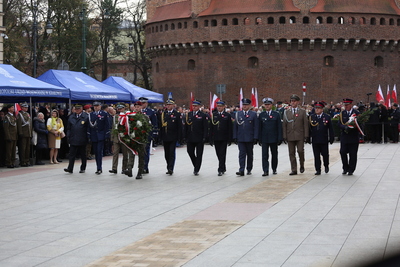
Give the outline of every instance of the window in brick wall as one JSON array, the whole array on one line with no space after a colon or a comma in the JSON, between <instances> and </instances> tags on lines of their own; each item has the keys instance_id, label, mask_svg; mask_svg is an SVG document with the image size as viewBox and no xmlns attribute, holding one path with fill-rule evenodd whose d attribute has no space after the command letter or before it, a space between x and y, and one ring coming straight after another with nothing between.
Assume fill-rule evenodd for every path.
<instances>
[{"instance_id":1,"label":"window in brick wall","mask_svg":"<svg viewBox=\"0 0 400 267\"><path fill-rule=\"evenodd\" d=\"M163 25L160 25L160 32L163 32Z\"/></svg>"},{"instance_id":2,"label":"window in brick wall","mask_svg":"<svg viewBox=\"0 0 400 267\"><path fill-rule=\"evenodd\" d=\"M323 18L319 16L319 17L316 18L316 24L322 24L323 22Z\"/></svg>"},{"instance_id":3,"label":"window in brick wall","mask_svg":"<svg viewBox=\"0 0 400 267\"><path fill-rule=\"evenodd\" d=\"M285 24L286 22L286 18L282 16L282 17L279 18L279 23L281 24Z\"/></svg>"},{"instance_id":4,"label":"window in brick wall","mask_svg":"<svg viewBox=\"0 0 400 267\"><path fill-rule=\"evenodd\" d=\"M325 56L324 59L324 64L322 64L326 67L333 67L334 65L334 58L331 56Z\"/></svg>"},{"instance_id":5,"label":"window in brick wall","mask_svg":"<svg viewBox=\"0 0 400 267\"><path fill-rule=\"evenodd\" d=\"M222 19L222 26L227 26L228 24L228 20L226 19Z\"/></svg>"},{"instance_id":6,"label":"window in brick wall","mask_svg":"<svg viewBox=\"0 0 400 267\"><path fill-rule=\"evenodd\" d=\"M333 22L333 18L331 17L327 17L327 24L332 24Z\"/></svg>"},{"instance_id":7,"label":"window in brick wall","mask_svg":"<svg viewBox=\"0 0 400 267\"><path fill-rule=\"evenodd\" d=\"M268 24L274 24L274 18L273 17L269 17L268 20Z\"/></svg>"},{"instance_id":8,"label":"window in brick wall","mask_svg":"<svg viewBox=\"0 0 400 267\"><path fill-rule=\"evenodd\" d=\"M344 24L344 18L343 17L339 17L338 20L338 24Z\"/></svg>"},{"instance_id":9,"label":"window in brick wall","mask_svg":"<svg viewBox=\"0 0 400 267\"><path fill-rule=\"evenodd\" d=\"M156 26L156 32L158 32L158 26Z\"/></svg>"},{"instance_id":10,"label":"window in brick wall","mask_svg":"<svg viewBox=\"0 0 400 267\"><path fill-rule=\"evenodd\" d=\"M389 25L394 25L394 19L390 18L392 19L389 19Z\"/></svg>"},{"instance_id":11,"label":"window in brick wall","mask_svg":"<svg viewBox=\"0 0 400 267\"><path fill-rule=\"evenodd\" d=\"M211 19L211 25L212 27L216 27L217 25L217 20L213 19L212 21Z\"/></svg>"},{"instance_id":12,"label":"window in brick wall","mask_svg":"<svg viewBox=\"0 0 400 267\"><path fill-rule=\"evenodd\" d=\"M309 17L305 16L304 18L303 16L303 24L309 24Z\"/></svg>"},{"instance_id":13,"label":"window in brick wall","mask_svg":"<svg viewBox=\"0 0 400 267\"><path fill-rule=\"evenodd\" d=\"M195 21L193 23L193 28L198 28L198 23L199 22Z\"/></svg>"},{"instance_id":14,"label":"window in brick wall","mask_svg":"<svg viewBox=\"0 0 400 267\"><path fill-rule=\"evenodd\" d=\"M175 30L175 24L173 22L171 25L171 30Z\"/></svg>"},{"instance_id":15,"label":"window in brick wall","mask_svg":"<svg viewBox=\"0 0 400 267\"><path fill-rule=\"evenodd\" d=\"M208 27L209 25L209 20L204 20L204 27Z\"/></svg>"},{"instance_id":16,"label":"window in brick wall","mask_svg":"<svg viewBox=\"0 0 400 267\"><path fill-rule=\"evenodd\" d=\"M250 57L248 60L248 68L258 68L259 64L258 59L257 57Z\"/></svg>"},{"instance_id":17,"label":"window in brick wall","mask_svg":"<svg viewBox=\"0 0 400 267\"><path fill-rule=\"evenodd\" d=\"M386 21L385 18L381 18L380 21L380 25L386 25Z\"/></svg>"},{"instance_id":18,"label":"window in brick wall","mask_svg":"<svg viewBox=\"0 0 400 267\"><path fill-rule=\"evenodd\" d=\"M296 22L296 17L292 16L291 18L290 16L289 23L291 24L295 24Z\"/></svg>"},{"instance_id":19,"label":"window in brick wall","mask_svg":"<svg viewBox=\"0 0 400 267\"><path fill-rule=\"evenodd\" d=\"M257 25L261 25L262 23L262 19L259 17L257 17L255 21L256 26Z\"/></svg>"},{"instance_id":20,"label":"window in brick wall","mask_svg":"<svg viewBox=\"0 0 400 267\"><path fill-rule=\"evenodd\" d=\"M371 18L370 21L371 26L372 25L376 25L376 18Z\"/></svg>"},{"instance_id":21,"label":"window in brick wall","mask_svg":"<svg viewBox=\"0 0 400 267\"><path fill-rule=\"evenodd\" d=\"M180 21L177 25L178 29L181 29L182 27L182 23Z\"/></svg>"},{"instance_id":22,"label":"window in brick wall","mask_svg":"<svg viewBox=\"0 0 400 267\"><path fill-rule=\"evenodd\" d=\"M159 71L159 63L157 62L155 68L157 74Z\"/></svg>"},{"instance_id":23,"label":"window in brick wall","mask_svg":"<svg viewBox=\"0 0 400 267\"><path fill-rule=\"evenodd\" d=\"M360 23L361 25L365 25L366 23L366 19L363 17L360 18Z\"/></svg>"},{"instance_id":24,"label":"window in brick wall","mask_svg":"<svg viewBox=\"0 0 400 267\"><path fill-rule=\"evenodd\" d=\"M400 19L397 19L397 26L400 26Z\"/></svg>"},{"instance_id":25,"label":"window in brick wall","mask_svg":"<svg viewBox=\"0 0 400 267\"><path fill-rule=\"evenodd\" d=\"M232 21L232 25L239 25L239 20L237 18L233 18Z\"/></svg>"},{"instance_id":26,"label":"window in brick wall","mask_svg":"<svg viewBox=\"0 0 400 267\"><path fill-rule=\"evenodd\" d=\"M154 33L154 25L151 29L152 33Z\"/></svg>"},{"instance_id":27,"label":"window in brick wall","mask_svg":"<svg viewBox=\"0 0 400 267\"><path fill-rule=\"evenodd\" d=\"M168 24L165 24L165 31L168 31Z\"/></svg>"},{"instance_id":28,"label":"window in brick wall","mask_svg":"<svg viewBox=\"0 0 400 267\"><path fill-rule=\"evenodd\" d=\"M188 67L187 65L188 70L195 70L195 61L191 59L189 60L188 61Z\"/></svg>"},{"instance_id":29,"label":"window in brick wall","mask_svg":"<svg viewBox=\"0 0 400 267\"><path fill-rule=\"evenodd\" d=\"M187 22L184 22L184 27L186 30L188 25Z\"/></svg>"},{"instance_id":30,"label":"window in brick wall","mask_svg":"<svg viewBox=\"0 0 400 267\"><path fill-rule=\"evenodd\" d=\"M244 25L250 25L250 20L247 16L244 20Z\"/></svg>"},{"instance_id":31,"label":"window in brick wall","mask_svg":"<svg viewBox=\"0 0 400 267\"><path fill-rule=\"evenodd\" d=\"M381 56L378 56L374 58L374 66L377 67L383 67L384 64L383 59Z\"/></svg>"},{"instance_id":32,"label":"window in brick wall","mask_svg":"<svg viewBox=\"0 0 400 267\"><path fill-rule=\"evenodd\" d=\"M350 17L348 20L348 23L351 24L355 24L356 22L355 18L354 17Z\"/></svg>"}]
</instances>

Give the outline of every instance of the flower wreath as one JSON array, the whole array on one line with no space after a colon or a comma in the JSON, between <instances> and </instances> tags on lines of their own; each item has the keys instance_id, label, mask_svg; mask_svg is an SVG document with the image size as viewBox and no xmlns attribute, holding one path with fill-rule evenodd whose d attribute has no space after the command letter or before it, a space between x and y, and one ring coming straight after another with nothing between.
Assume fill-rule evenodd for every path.
<instances>
[{"instance_id":1,"label":"flower wreath","mask_svg":"<svg viewBox=\"0 0 400 267\"><path fill-rule=\"evenodd\" d=\"M116 129L113 130L117 132L119 140L129 149L136 155L140 152L144 152L144 146L148 141L148 137L152 130L152 127L150 122L148 116L141 113L131 112L133 113L121 113L119 116L119 121L117 125Z\"/></svg>"}]
</instances>

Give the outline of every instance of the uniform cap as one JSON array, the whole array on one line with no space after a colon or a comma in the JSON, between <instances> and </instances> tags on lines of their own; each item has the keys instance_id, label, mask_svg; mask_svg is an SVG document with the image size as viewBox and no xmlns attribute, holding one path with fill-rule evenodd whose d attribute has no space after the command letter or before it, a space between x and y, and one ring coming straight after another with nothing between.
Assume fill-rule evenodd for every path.
<instances>
[{"instance_id":1,"label":"uniform cap","mask_svg":"<svg viewBox=\"0 0 400 267\"><path fill-rule=\"evenodd\" d=\"M291 99L298 101L300 101L300 97L298 95L294 94L292 95L291 95L290 99L293 100Z\"/></svg>"},{"instance_id":2,"label":"uniform cap","mask_svg":"<svg viewBox=\"0 0 400 267\"><path fill-rule=\"evenodd\" d=\"M216 104L219 105L223 105L224 107L225 103L225 102L221 100L219 102L218 100Z\"/></svg>"},{"instance_id":3,"label":"uniform cap","mask_svg":"<svg viewBox=\"0 0 400 267\"><path fill-rule=\"evenodd\" d=\"M73 107L78 108L82 108L82 104L77 104Z\"/></svg>"},{"instance_id":4,"label":"uniform cap","mask_svg":"<svg viewBox=\"0 0 400 267\"><path fill-rule=\"evenodd\" d=\"M250 105L251 104L251 100L246 98L244 98L240 101L242 101L242 104L246 105Z\"/></svg>"},{"instance_id":5,"label":"uniform cap","mask_svg":"<svg viewBox=\"0 0 400 267\"><path fill-rule=\"evenodd\" d=\"M274 100L271 98L264 98L263 101L264 104L273 104Z\"/></svg>"},{"instance_id":6,"label":"uniform cap","mask_svg":"<svg viewBox=\"0 0 400 267\"><path fill-rule=\"evenodd\" d=\"M175 104L175 101L172 99L167 99L166 103L167 105L171 104Z\"/></svg>"},{"instance_id":7,"label":"uniform cap","mask_svg":"<svg viewBox=\"0 0 400 267\"><path fill-rule=\"evenodd\" d=\"M102 104L98 101L94 101L96 102L93 102L93 106L99 106Z\"/></svg>"},{"instance_id":8,"label":"uniform cap","mask_svg":"<svg viewBox=\"0 0 400 267\"><path fill-rule=\"evenodd\" d=\"M83 108L86 109L84 110L91 108L91 107L88 103L86 106L85 104Z\"/></svg>"},{"instance_id":9,"label":"uniform cap","mask_svg":"<svg viewBox=\"0 0 400 267\"><path fill-rule=\"evenodd\" d=\"M318 107L323 108L325 105L323 101L318 101L320 102L315 102L314 107L317 108Z\"/></svg>"},{"instance_id":10,"label":"uniform cap","mask_svg":"<svg viewBox=\"0 0 400 267\"><path fill-rule=\"evenodd\" d=\"M343 98L343 103L346 104L350 104L354 101L352 99L346 98L344 100Z\"/></svg>"},{"instance_id":11,"label":"uniform cap","mask_svg":"<svg viewBox=\"0 0 400 267\"><path fill-rule=\"evenodd\" d=\"M192 105L201 105L201 101L199 100L194 100L193 102L192 100Z\"/></svg>"},{"instance_id":12,"label":"uniform cap","mask_svg":"<svg viewBox=\"0 0 400 267\"><path fill-rule=\"evenodd\" d=\"M23 107L29 107L29 105L25 102L23 103L21 103L20 106Z\"/></svg>"},{"instance_id":13,"label":"uniform cap","mask_svg":"<svg viewBox=\"0 0 400 267\"><path fill-rule=\"evenodd\" d=\"M134 104L135 106L137 105L141 105L144 104L140 101L136 101Z\"/></svg>"},{"instance_id":14,"label":"uniform cap","mask_svg":"<svg viewBox=\"0 0 400 267\"><path fill-rule=\"evenodd\" d=\"M140 97L138 100L142 103L147 103L148 102L148 98L144 97Z\"/></svg>"}]
</instances>

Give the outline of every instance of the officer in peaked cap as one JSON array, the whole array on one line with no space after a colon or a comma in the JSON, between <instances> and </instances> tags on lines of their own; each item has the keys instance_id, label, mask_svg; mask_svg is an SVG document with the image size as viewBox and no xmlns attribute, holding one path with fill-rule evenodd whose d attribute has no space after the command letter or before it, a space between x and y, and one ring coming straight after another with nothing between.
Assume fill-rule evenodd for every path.
<instances>
[{"instance_id":1,"label":"officer in peaked cap","mask_svg":"<svg viewBox=\"0 0 400 267\"><path fill-rule=\"evenodd\" d=\"M17 119L17 126L19 138L18 140L18 144L20 159L20 167L26 167L30 166L30 142L32 135L32 120L28 110L29 105L26 102L21 104L20 103L21 109L18 114Z\"/></svg>"},{"instance_id":2,"label":"officer in peaked cap","mask_svg":"<svg viewBox=\"0 0 400 267\"><path fill-rule=\"evenodd\" d=\"M139 99L138 100L143 103L148 103L148 98L144 97L139 97Z\"/></svg>"},{"instance_id":3,"label":"officer in peaked cap","mask_svg":"<svg viewBox=\"0 0 400 267\"><path fill-rule=\"evenodd\" d=\"M15 116L15 109L14 104L10 104L6 106L7 108L7 113L5 114L3 122L5 138L6 142L6 164L8 168L13 168L15 167L16 143L17 145L18 136L17 123L17 119Z\"/></svg>"}]
</instances>

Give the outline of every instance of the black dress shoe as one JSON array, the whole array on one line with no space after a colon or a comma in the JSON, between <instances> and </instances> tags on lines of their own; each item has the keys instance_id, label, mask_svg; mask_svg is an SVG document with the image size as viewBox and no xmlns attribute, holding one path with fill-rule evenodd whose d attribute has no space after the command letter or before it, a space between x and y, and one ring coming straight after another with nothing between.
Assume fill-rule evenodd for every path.
<instances>
[{"instance_id":1,"label":"black dress shoe","mask_svg":"<svg viewBox=\"0 0 400 267\"><path fill-rule=\"evenodd\" d=\"M343 171L342 173L343 175L347 174L347 171Z\"/></svg>"},{"instance_id":2,"label":"black dress shoe","mask_svg":"<svg viewBox=\"0 0 400 267\"><path fill-rule=\"evenodd\" d=\"M200 175L199 174L199 173L195 171L192 173L196 176Z\"/></svg>"},{"instance_id":3,"label":"black dress shoe","mask_svg":"<svg viewBox=\"0 0 400 267\"><path fill-rule=\"evenodd\" d=\"M236 172L236 175L240 176L244 176L244 172Z\"/></svg>"},{"instance_id":4,"label":"black dress shoe","mask_svg":"<svg viewBox=\"0 0 400 267\"><path fill-rule=\"evenodd\" d=\"M267 172L265 172L261 175L264 176L268 176L270 174Z\"/></svg>"},{"instance_id":5,"label":"black dress shoe","mask_svg":"<svg viewBox=\"0 0 400 267\"><path fill-rule=\"evenodd\" d=\"M148 174L149 172L149 170L148 169L144 169L143 172L144 174Z\"/></svg>"},{"instance_id":6,"label":"black dress shoe","mask_svg":"<svg viewBox=\"0 0 400 267\"><path fill-rule=\"evenodd\" d=\"M171 175L173 174L173 171L171 170L169 170L165 173Z\"/></svg>"},{"instance_id":7,"label":"black dress shoe","mask_svg":"<svg viewBox=\"0 0 400 267\"><path fill-rule=\"evenodd\" d=\"M293 171L288 175L297 175L297 171Z\"/></svg>"},{"instance_id":8,"label":"black dress shoe","mask_svg":"<svg viewBox=\"0 0 400 267\"><path fill-rule=\"evenodd\" d=\"M247 175L251 175L252 174L249 170L247 173Z\"/></svg>"},{"instance_id":9,"label":"black dress shoe","mask_svg":"<svg viewBox=\"0 0 400 267\"><path fill-rule=\"evenodd\" d=\"M353 175L353 172L348 172L348 175Z\"/></svg>"},{"instance_id":10,"label":"black dress shoe","mask_svg":"<svg viewBox=\"0 0 400 267\"><path fill-rule=\"evenodd\" d=\"M85 170L80 170L79 173L85 173Z\"/></svg>"},{"instance_id":11,"label":"black dress shoe","mask_svg":"<svg viewBox=\"0 0 400 267\"><path fill-rule=\"evenodd\" d=\"M102 170L99 170L95 172L95 174L100 175L102 172Z\"/></svg>"},{"instance_id":12,"label":"black dress shoe","mask_svg":"<svg viewBox=\"0 0 400 267\"><path fill-rule=\"evenodd\" d=\"M321 171L317 171L316 173L315 171L315 175L321 175Z\"/></svg>"},{"instance_id":13,"label":"black dress shoe","mask_svg":"<svg viewBox=\"0 0 400 267\"><path fill-rule=\"evenodd\" d=\"M142 179L143 178L141 173L138 173L136 177L136 179Z\"/></svg>"},{"instance_id":14,"label":"black dress shoe","mask_svg":"<svg viewBox=\"0 0 400 267\"><path fill-rule=\"evenodd\" d=\"M36 162L35 166L36 165L45 165L45 163L41 162Z\"/></svg>"},{"instance_id":15,"label":"black dress shoe","mask_svg":"<svg viewBox=\"0 0 400 267\"><path fill-rule=\"evenodd\" d=\"M276 175L277 173L276 169L274 172L273 170L273 174Z\"/></svg>"},{"instance_id":16,"label":"black dress shoe","mask_svg":"<svg viewBox=\"0 0 400 267\"><path fill-rule=\"evenodd\" d=\"M222 176L223 174L223 172L218 172L218 176Z\"/></svg>"},{"instance_id":17,"label":"black dress shoe","mask_svg":"<svg viewBox=\"0 0 400 267\"><path fill-rule=\"evenodd\" d=\"M62 161L63 160L57 159L57 162L61 163Z\"/></svg>"},{"instance_id":18,"label":"black dress shoe","mask_svg":"<svg viewBox=\"0 0 400 267\"><path fill-rule=\"evenodd\" d=\"M300 173L304 173L305 170L304 167L300 167Z\"/></svg>"},{"instance_id":19,"label":"black dress shoe","mask_svg":"<svg viewBox=\"0 0 400 267\"><path fill-rule=\"evenodd\" d=\"M123 170L122 169L121 174L125 174L125 171L127 170Z\"/></svg>"},{"instance_id":20,"label":"black dress shoe","mask_svg":"<svg viewBox=\"0 0 400 267\"><path fill-rule=\"evenodd\" d=\"M117 174L117 170L112 170L114 169L110 170L109 169L109 173L112 173Z\"/></svg>"},{"instance_id":21,"label":"black dress shoe","mask_svg":"<svg viewBox=\"0 0 400 267\"><path fill-rule=\"evenodd\" d=\"M24 167L29 167L29 165L27 164L22 164L19 166Z\"/></svg>"},{"instance_id":22,"label":"black dress shoe","mask_svg":"<svg viewBox=\"0 0 400 267\"><path fill-rule=\"evenodd\" d=\"M133 177L131 168L130 170L126 170L125 172L125 176L126 175L129 177Z\"/></svg>"},{"instance_id":23,"label":"black dress shoe","mask_svg":"<svg viewBox=\"0 0 400 267\"><path fill-rule=\"evenodd\" d=\"M329 171L329 167L325 167L325 173L328 173Z\"/></svg>"},{"instance_id":24,"label":"black dress shoe","mask_svg":"<svg viewBox=\"0 0 400 267\"><path fill-rule=\"evenodd\" d=\"M65 168L64 171L69 173L73 173L73 171L68 169L69 168Z\"/></svg>"}]
</instances>

